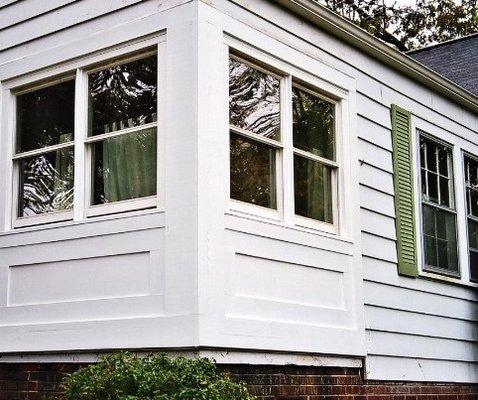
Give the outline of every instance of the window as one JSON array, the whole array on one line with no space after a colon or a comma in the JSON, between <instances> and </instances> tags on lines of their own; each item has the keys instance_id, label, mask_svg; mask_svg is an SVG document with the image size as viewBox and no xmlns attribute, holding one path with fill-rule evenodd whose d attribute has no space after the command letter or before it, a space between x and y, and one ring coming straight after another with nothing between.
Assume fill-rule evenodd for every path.
<instances>
[{"instance_id":1,"label":"window","mask_svg":"<svg viewBox=\"0 0 478 400\"><path fill-rule=\"evenodd\" d=\"M87 142L91 148L91 204L96 205L154 196L156 195L156 147L157 95L157 55L151 56L99 70L88 75L88 137Z\"/></svg>"},{"instance_id":2,"label":"window","mask_svg":"<svg viewBox=\"0 0 478 400\"><path fill-rule=\"evenodd\" d=\"M21 219L40 216L44 214L56 214L59 219L71 216L71 212L73 205L74 165L74 109L75 87L74 81L70 80L17 95L16 101L16 138L14 162L18 183L18 198L16 210L16 217Z\"/></svg>"},{"instance_id":3,"label":"window","mask_svg":"<svg viewBox=\"0 0 478 400\"><path fill-rule=\"evenodd\" d=\"M239 59L231 58L229 66L230 154L230 194L232 199L272 209L277 209L277 164L278 152L281 147L280 117L280 80L272 74Z\"/></svg>"},{"instance_id":4,"label":"window","mask_svg":"<svg viewBox=\"0 0 478 400\"><path fill-rule=\"evenodd\" d=\"M287 193L293 193L293 210L299 224L325 224L331 226L335 224L334 214L337 208L334 204L337 173L335 142L335 120L336 106L334 102L325 98L309 88L294 82L292 76L280 76L250 62L232 55L229 60L229 110L230 132L230 196L233 200L280 211L280 196ZM281 160L289 158L292 171L283 171L293 177L291 190L281 190L289 181L280 179Z\"/></svg>"},{"instance_id":5,"label":"window","mask_svg":"<svg viewBox=\"0 0 478 400\"><path fill-rule=\"evenodd\" d=\"M478 161L470 156L466 155L464 157L465 179L466 195L468 235L469 257L470 280L477 282L478 280Z\"/></svg>"},{"instance_id":6,"label":"window","mask_svg":"<svg viewBox=\"0 0 478 400\"><path fill-rule=\"evenodd\" d=\"M72 219L74 206L78 206L75 197L85 198L85 203L78 205L86 216L153 207L156 205L157 183L157 114L158 81L157 51L148 51L87 71L80 68L75 73L83 79L77 79L73 76L16 93L16 113L15 152L13 157L15 192L14 197L15 211L13 216L14 226L18 226ZM86 157L75 165L75 158L83 147ZM77 116L74 111L84 109L78 103L85 105L87 112L80 111ZM88 82L83 87L82 81Z\"/></svg>"},{"instance_id":7,"label":"window","mask_svg":"<svg viewBox=\"0 0 478 400\"><path fill-rule=\"evenodd\" d=\"M451 148L445 145L430 139L422 134L420 138L420 159L421 173L422 207L423 241L425 268L447 274L458 275L458 269L456 215L453 188L453 173Z\"/></svg>"}]
</instances>

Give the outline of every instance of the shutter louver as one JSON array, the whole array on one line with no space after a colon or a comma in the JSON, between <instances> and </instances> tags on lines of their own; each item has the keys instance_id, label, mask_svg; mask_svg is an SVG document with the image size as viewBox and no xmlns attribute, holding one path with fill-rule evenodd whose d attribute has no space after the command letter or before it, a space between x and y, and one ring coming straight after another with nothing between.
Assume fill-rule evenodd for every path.
<instances>
[{"instance_id":1,"label":"shutter louver","mask_svg":"<svg viewBox=\"0 0 478 400\"><path fill-rule=\"evenodd\" d=\"M409 112L393 104L391 109L392 119L393 155L394 179L397 244L398 268L399 274L415 277L418 276L414 202L414 190L412 154L411 116Z\"/></svg>"}]
</instances>

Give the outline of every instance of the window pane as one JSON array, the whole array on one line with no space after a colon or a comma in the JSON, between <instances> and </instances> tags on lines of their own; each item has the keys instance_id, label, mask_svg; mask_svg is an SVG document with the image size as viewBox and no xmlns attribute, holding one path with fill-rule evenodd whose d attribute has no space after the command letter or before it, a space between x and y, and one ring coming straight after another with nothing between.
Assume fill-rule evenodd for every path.
<instances>
[{"instance_id":1,"label":"window pane","mask_svg":"<svg viewBox=\"0 0 478 400\"><path fill-rule=\"evenodd\" d=\"M468 230L469 248L473 248L478 250L478 222L470 218L468 218Z\"/></svg>"},{"instance_id":2,"label":"window pane","mask_svg":"<svg viewBox=\"0 0 478 400\"><path fill-rule=\"evenodd\" d=\"M428 266L436 266L438 265L437 258L437 239L434 237L426 235L424 235L424 240L425 260L425 264Z\"/></svg>"},{"instance_id":3,"label":"window pane","mask_svg":"<svg viewBox=\"0 0 478 400\"><path fill-rule=\"evenodd\" d=\"M478 252L474 251L470 251L470 279L475 282L478 281Z\"/></svg>"},{"instance_id":4,"label":"window pane","mask_svg":"<svg viewBox=\"0 0 478 400\"><path fill-rule=\"evenodd\" d=\"M333 223L332 203L331 169L319 163L297 155L294 155L294 178L295 200L295 214L329 223Z\"/></svg>"},{"instance_id":5,"label":"window pane","mask_svg":"<svg viewBox=\"0 0 478 400\"><path fill-rule=\"evenodd\" d=\"M157 54L146 58L115 66L90 74L88 79L89 91L89 102L88 129L89 135L97 135L142 125L153 122L157 120Z\"/></svg>"},{"instance_id":6,"label":"window pane","mask_svg":"<svg viewBox=\"0 0 478 400\"><path fill-rule=\"evenodd\" d=\"M235 59L231 58L229 62L229 102L230 124L268 138L276 140L280 140L280 83L278 79Z\"/></svg>"},{"instance_id":7,"label":"window pane","mask_svg":"<svg viewBox=\"0 0 478 400\"><path fill-rule=\"evenodd\" d=\"M423 227L424 237L425 259L425 265L453 271L458 271L457 243L456 242L456 218L454 214L428 205L423 205Z\"/></svg>"},{"instance_id":8,"label":"window pane","mask_svg":"<svg viewBox=\"0 0 478 400\"><path fill-rule=\"evenodd\" d=\"M427 185L426 174L426 170L422 169L421 170L421 185L423 197L426 198L426 191Z\"/></svg>"},{"instance_id":9,"label":"window pane","mask_svg":"<svg viewBox=\"0 0 478 400\"><path fill-rule=\"evenodd\" d=\"M437 152L436 145L432 142L431 141L421 138L426 141L427 152L426 157L427 155L427 169L431 171L437 171L436 166L436 150Z\"/></svg>"},{"instance_id":10,"label":"window pane","mask_svg":"<svg viewBox=\"0 0 478 400\"><path fill-rule=\"evenodd\" d=\"M430 172L427 173L428 185L428 201L432 201L433 202L438 203L438 177L439 176L434 173Z\"/></svg>"},{"instance_id":11,"label":"window pane","mask_svg":"<svg viewBox=\"0 0 478 400\"><path fill-rule=\"evenodd\" d=\"M438 151L439 171L440 175L448 176L448 152L447 150L443 148L439 148Z\"/></svg>"},{"instance_id":12,"label":"window pane","mask_svg":"<svg viewBox=\"0 0 478 400\"><path fill-rule=\"evenodd\" d=\"M440 182L440 204L449 207L453 206L450 203L449 183L449 179L447 178L441 177L439 178Z\"/></svg>"},{"instance_id":13,"label":"window pane","mask_svg":"<svg viewBox=\"0 0 478 400\"><path fill-rule=\"evenodd\" d=\"M478 216L478 191L476 190L470 190L470 194L469 198L470 204L469 211L471 215Z\"/></svg>"},{"instance_id":14,"label":"window pane","mask_svg":"<svg viewBox=\"0 0 478 400\"><path fill-rule=\"evenodd\" d=\"M17 134L16 147L16 152L24 152L49 146L67 142L73 140L75 85L75 81L69 81L37 90L17 96L16 100L17 104L16 111L16 130Z\"/></svg>"},{"instance_id":15,"label":"window pane","mask_svg":"<svg viewBox=\"0 0 478 400\"><path fill-rule=\"evenodd\" d=\"M156 128L126 134L103 140L93 144L93 204L101 204L156 195L156 142Z\"/></svg>"},{"instance_id":16,"label":"window pane","mask_svg":"<svg viewBox=\"0 0 478 400\"><path fill-rule=\"evenodd\" d=\"M73 204L74 166L74 156L73 147L71 147L20 160L20 192L18 214L19 217L31 216L55 211L71 209Z\"/></svg>"},{"instance_id":17,"label":"window pane","mask_svg":"<svg viewBox=\"0 0 478 400\"><path fill-rule=\"evenodd\" d=\"M293 87L293 141L294 147L328 159L334 159L334 105L303 90Z\"/></svg>"},{"instance_id":18,"label":"window pane","mask_svg":"<svg viewBox=\"0 0 478 400\"><path fill-rule=\"evenodd\" d=\"M253 140L231 133L230 144L230 194L231 198L237 200L275 209L277 205L276 206L275 157L276 150L271 147L257 142Z\"/></svg>"}]
</instances>

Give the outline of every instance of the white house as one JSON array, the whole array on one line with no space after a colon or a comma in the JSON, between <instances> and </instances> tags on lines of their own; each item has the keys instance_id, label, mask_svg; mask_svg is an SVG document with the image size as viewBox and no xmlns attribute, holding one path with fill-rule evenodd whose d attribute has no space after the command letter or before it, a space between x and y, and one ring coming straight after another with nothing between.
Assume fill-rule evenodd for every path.
<instances>
[{"instance_id":1,"label":"white house","mask_svg":"<svg viewBox=\"0 0 478 400\"><path fill-rule=\"evenodd\" d=\"M415 400L436 393L458 393L461 400L478 397L477 261L478 237L478 97L403 54L396 51L311 0L21 0L0 0L0 398L31 398L39 389L6 386L11 371L28 361L29 368L96 361L98 354L118 349L198 354L254 374L254 365L273 365L277 372L291 364L308 371L319 366L321 375L337 375L337 367L360 379L358 393L332 393L352 396L381 394L386 398L416 390ZM22 375L18 381L36 380Z\"/></svg>"}]
</instances>

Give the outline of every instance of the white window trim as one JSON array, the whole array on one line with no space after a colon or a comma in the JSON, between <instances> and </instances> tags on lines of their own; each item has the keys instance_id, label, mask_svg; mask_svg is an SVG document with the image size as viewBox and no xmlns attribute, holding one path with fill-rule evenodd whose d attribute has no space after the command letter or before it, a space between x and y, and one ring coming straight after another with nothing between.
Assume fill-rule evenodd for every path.
<instances>
[{"instance_id":1,"label":"white window trim","mask_svg":"<svg viewBox=\"0 0 478 400\"><path fill-rule=\"evenodd\" d=\"M415 219L417 238L417 257L419 265L419 277L462 286L478 287L478 283L470 282L469 277L469 264L467 224L464 171L464 153L471 155L478 154L478 146L462 140L431 123L422 120L412 115L412 121L411 125L414 149L413 158L415 205L416 210ZM451 275L438 271L433 271L425 268L423 245L421 178L420 163L420 133L433 140L452 148L453 178L453 184L457 231L457 250L459 271L460 275Z\"/></svg>"},{"instance_id":2,"label":"white window trim","mask_svg":"<svg viewBox=\"0 0 478 400\"><path fill-rule=\"evenodd\" d=\"M71 61L5 82L3 93L10 117L7 121L7 127L10 139L6 158L10 166L7 177L9 182L8 200L6 203L8 210L5 222L5 230L59 222L78 222L90 219L106 218L111 214L130 212L143 212L149 208L158 211L164 211L164 177L163 168L164 158L162 140L165 127L165 112L164 97L166 93L166 38L164 34L156 34L142 38ZM95 206L90 206L89 202L91 186L90 162L88 156L88 144L97 138L87 138L88 83L87 74L113 64L118 64L146 57L151 54L158 54L158 89L157 110L158 120L153 124L148 124L156 127L157 143L157 187L156 196L134 199ZM16 132L16 96L20 94L52 85L69 79L75 79L75 101L74 142L67 145L63 144L20 154L15 154ZM18 217L19 183L18 159L30 155L39 154L65 146L74 146L75 156L74 198L73 209L66 211L58 211L27 217ZM145 129L144 125L131 131Z\"/></svg>"},{"instance_id":3,"label":"white window trim","mask_svg":"<svg viewBox=\"0 0 478 400\"><path fill-rule=\"evenodd\" d=\"M349 142L350 126L349 92L341 87L321 79L313 74L276 58L265 52L244 43L234 38L225 36L224 54L223 58L227 69L230 55L242 59L238 54L245 54L246 62L250 59L256 62L248 62L254 66L258 64L267 66L260 69L281 79L281 140L283 145L281 154L281 168L277 168L277 196L278 209L271 213L269 209L231 199L229 191L229 179L227 184L226 214L250 216L267 221L273 219L281 225L308 231L312 233L326 233L348 240L352 232L351 225L347 219L347 215L351 215L350 205L347 199L350 188L350 160L343 148ZM328 223L301 216L295 214L294 199L293 154L299 150L293 148L292 137L292 107L291 100L292 80L294 80L294 85L303 88L335 105L335 161L320 158L320 162L333 166L332 177L333 224ZM228 81L224 85L228 88ZM228 97L224 104L228 104ZM229 113L226 120L229 121ZM226 74L228 80L230 75Z\"/></svg>"}]
</instances>

